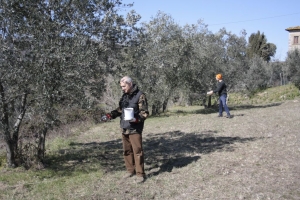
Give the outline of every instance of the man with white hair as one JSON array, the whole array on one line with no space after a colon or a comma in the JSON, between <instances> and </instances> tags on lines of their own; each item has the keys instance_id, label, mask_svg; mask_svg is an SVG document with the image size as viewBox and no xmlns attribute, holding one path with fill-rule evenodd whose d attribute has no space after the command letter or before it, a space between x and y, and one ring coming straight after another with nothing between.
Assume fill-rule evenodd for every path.
<instances>
[{"instance_id":1,"label":"man with white hair","mask_svg":"<svg viewBox=\"0 0 300 200\"><path fill-rule=\"evenodd\" d=\"M139 184L145 181L144 163L144 154L142 144L142 133L144 126L144 122L149 114L148 109L148 105L146 97L144 93L140 91L137 85L133 83L132 79L127 75L120 80L120 84L123 94L119 102L119 107L110 113L106 115L109 119L113 119L119 116L121 117L120 121L120 125L122 133L123 148L123 152L125 164L127 172L124 176L124 180L133 176L136 175L136 180ZM133 108L134 116L131 120L125 120L124 108Z\"/></svg>"}]
</instances>

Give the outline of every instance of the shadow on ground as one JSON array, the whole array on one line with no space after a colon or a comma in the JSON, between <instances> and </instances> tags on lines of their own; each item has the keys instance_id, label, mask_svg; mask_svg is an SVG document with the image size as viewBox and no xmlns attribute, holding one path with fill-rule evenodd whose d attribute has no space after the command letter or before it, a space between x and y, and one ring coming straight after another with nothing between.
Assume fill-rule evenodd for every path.
<instances>
[{"instance_id":1,"label":"shadow on ground","mask_svg":"<svg viewBox=\"0 0 300 200\"><path fill-rule=\"evenodd\" d=\"M217 131L206 131L194 133L186 133L179 131L174 131L157 134L153 134L149 133L144 139L145 165L146 174L149 176L154 176L166 172L171 172L173 168L178 168L186 166L196 161L201 158L200 155L207 154L217 151L234 151L233 143L244 143L254 141L261 138L222 137L216 136ZM99 166L106 173L112 173L116 171L123 171L125 170L122 151L122 143L120 139L111 141L98 143L94 142L90 143L72 143L69 149L63 149L58 152L60 153L47 157L48 167L55 171L60 176L67 176L79 171L86 173L99 170ZM98 167L92 167L98 164Z\"/></svg>"},{"instance_id":2,"label":"shadow on ground","mask_svg":"<svg viewBox=\"0 0 300 200\"><path fill-rule=\"evenodd\" d=\"M283 103L270 103L272 104L260 105L242 105L230 107L231 110L243 110L257 108L265 108L277 106L279 106Z\"/></svg>"},{"instance_id":3,"label":"shadow on ground","mask_svg":"<svg viewBox=\"0 0 300 200\"><path fill-rule=\"evenodd\" d=\"M266 108L275 106L279 106L283 103L270 103L272 104L258 105L230 105L229 108L230 111L237 110L244 110L258 108ZM200 109L190 112L178 109L176 112L173 113L180 114L189 114L193 113L198 114L207 114L218 113L218 109L219 109L218 105L216 105L209 108L206 108Z\"/></svg>"},{"instance_id":4,"label":"shadow on ground","mask_svg":"<svg viewBox=\"0 0 300 200\"><path fill-rule=\"evenodd\" d=\"M222 137L215 136L216 131L205 131L198 133L186 133L179 131L174 131L172 132L163 133L161 134L157 134L152 137L146 139L144 148L146 153L146 164L152 166L147 169L149 171L148 176L157 175L164 172L171 172L173 168L178 168L186 166L191 163L196 161L201 158L200 155L207 154L217 151L234 151L234 147L230 144L239 143L243 143L257 140L258 138Z\"/></svg>"}]
</instances>

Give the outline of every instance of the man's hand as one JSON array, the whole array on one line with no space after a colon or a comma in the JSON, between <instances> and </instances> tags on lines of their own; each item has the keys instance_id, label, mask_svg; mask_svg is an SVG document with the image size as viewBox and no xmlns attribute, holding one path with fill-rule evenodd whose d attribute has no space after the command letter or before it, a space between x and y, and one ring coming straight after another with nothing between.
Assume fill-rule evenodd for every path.
<instances>
[{"instance_id":1,"label":"man's hand","mask_svg":"<svg viewBox=\"0 0 300 200\"><path fill-rule=\"evenodd\" d=\"M108 113L106 114L105 115L101 117L101 121L105 121L106 123L107 120L111 120L112 119L111 114Z\"/></svg>"},{"instance_id":2,"label":"man's hand","mask_svg":"<svg viewBox=\"0 0 300 200\"><path fill-rule=\"evenodd\" d=\"M106 116L110 121L112 118L111 114L109 113L107 113Z\"/></svg>"}]
</instances>

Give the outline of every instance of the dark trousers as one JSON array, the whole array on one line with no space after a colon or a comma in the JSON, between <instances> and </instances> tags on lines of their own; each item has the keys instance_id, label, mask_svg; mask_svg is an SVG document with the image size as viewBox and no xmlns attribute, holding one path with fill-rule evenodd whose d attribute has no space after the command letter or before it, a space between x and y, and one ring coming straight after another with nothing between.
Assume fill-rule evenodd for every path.
<instances>
[{"instance_id":1,"label":"dark trousers","mask_svg":"<svg viewBox=\"0 0 300 200\"><path fill-rule=\"evenodd\" d=\"M142 144L142 134L136 133L132 133L134 134L122 134L123 148L124 154L123 152L126 169L130 173L134 173L135 171L137 176L143 176L145 175L144 168L144 158Z\"/></svg>"},{"instance_id":2,"label":"dark trousers","mask_svg":"<svg viewBox=\"0 0 300 200\"><path fill-rule=\"evenodd\" d=\"M230 115L229 109L226 102L227 96L227 94L222 94L219 99L219 115L221 116L223 112L223 106L224 108L224 109L227 114L227 116L231 116Z\"/></svg>"}]
</instances>

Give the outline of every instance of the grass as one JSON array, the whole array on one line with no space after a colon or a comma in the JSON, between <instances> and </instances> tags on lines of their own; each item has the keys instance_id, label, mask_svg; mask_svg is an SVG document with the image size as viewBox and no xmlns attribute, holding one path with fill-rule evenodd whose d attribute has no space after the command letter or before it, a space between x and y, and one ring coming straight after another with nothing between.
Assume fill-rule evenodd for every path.
<instances>
[{"instance_id":1,"label":"grass","mask_svg":"<svg viewBox=\"0 0 300 200\"><path fill-rule=\"evenodd\" d=\"M0 185L0 199L169 199L300 199L300 139L299 135L300 121L300 107L299 90L295 90L292 86L284 86L263 91L250 98L244 99L238 94L230 94L229 106L233 119L218 118L215 108L203 111L203 107L198 106L180 107L175 107L159 117L152 117L146 120L143 140L145 155L145 168L147 176L146 182L140 185L135 184L134 177L125 185L119 180L125 170L122 155L122 146L118 119L110 122L75 128L68 132L67 137L62 134L50 137L47 144L46 168L42 170L26 170L21 167L15 169L1 168ZM249 104L253 101L258 104Z\"/></svg>"},{"instance_id":2,"label":"grass","mask_svg":"<svg viewBox=\"0 0 300 200\"><path fill-rule=\"evenodd\" d=\"M285 85L277 87L271 88L267 88L269 89L259 92L255 93L254 95L249 97L249 96L238 93L229 94L229 102L233 105L240 105L249 104L253 105L254 104L265 104L277 102L282 102L286 100L291 100L300 95L299 93L299 89L297 89L294 85L290 84L289 85Z\"/></svg>"}]
</instances>

